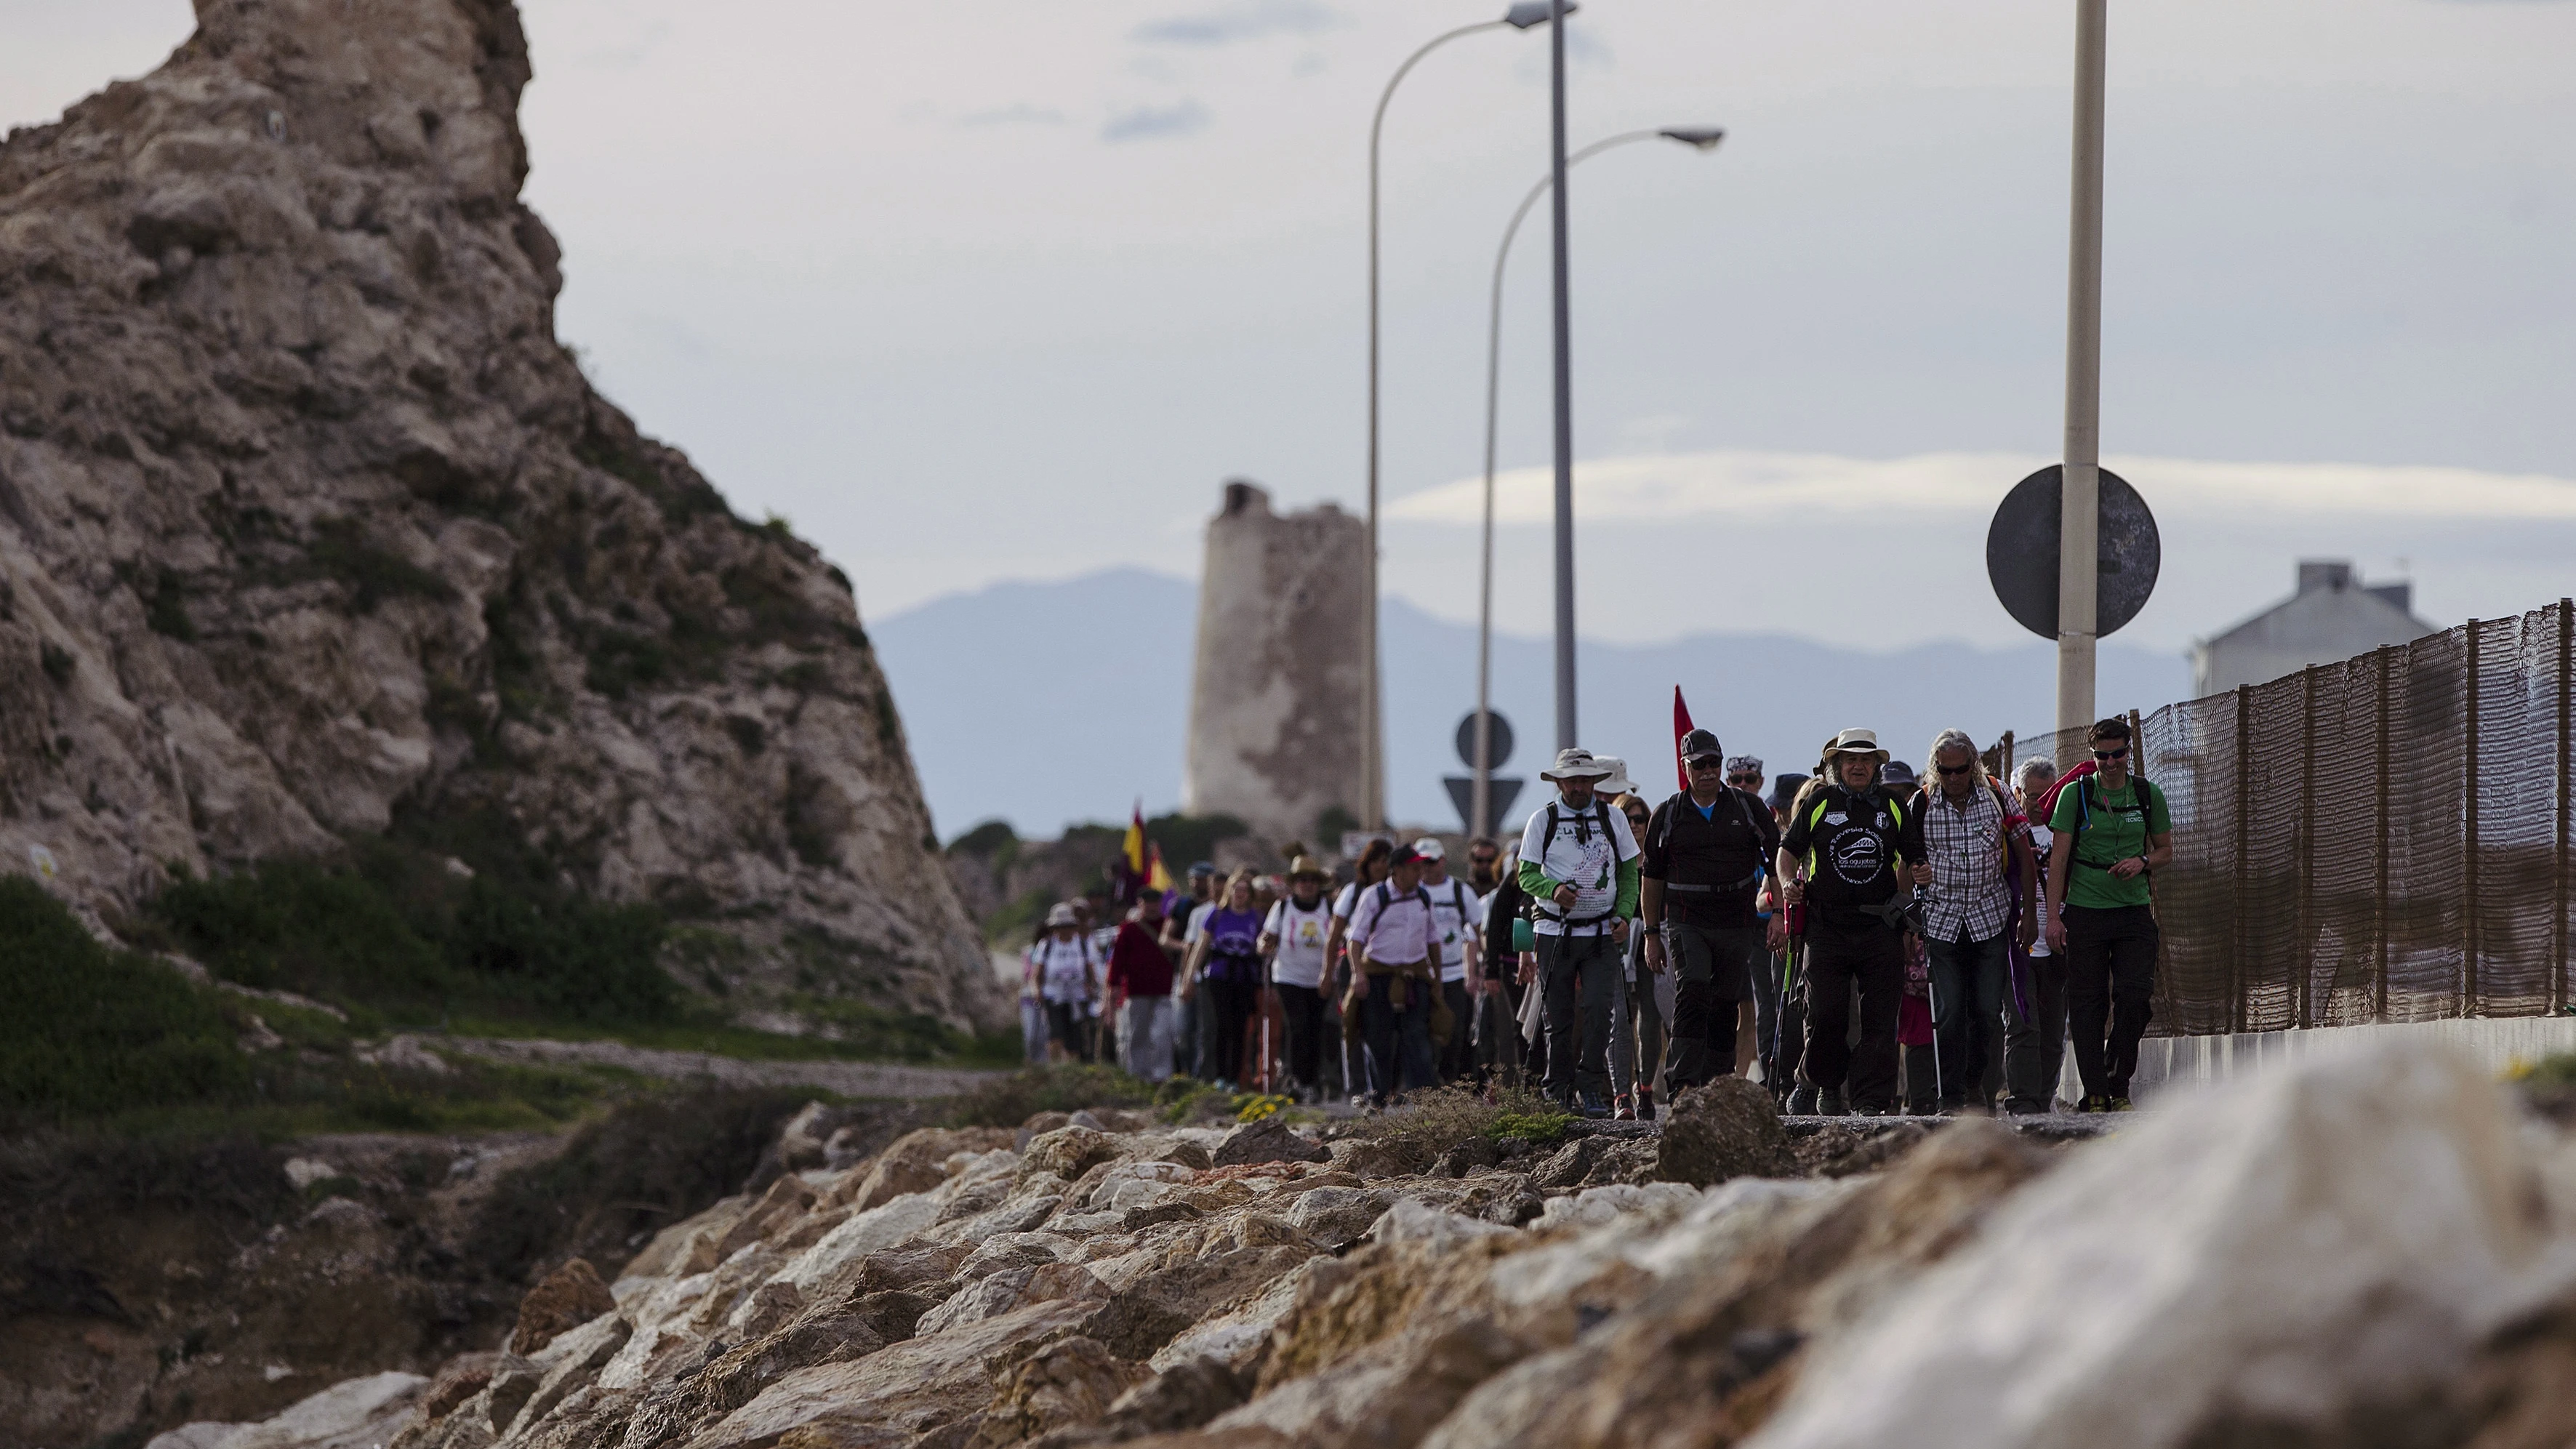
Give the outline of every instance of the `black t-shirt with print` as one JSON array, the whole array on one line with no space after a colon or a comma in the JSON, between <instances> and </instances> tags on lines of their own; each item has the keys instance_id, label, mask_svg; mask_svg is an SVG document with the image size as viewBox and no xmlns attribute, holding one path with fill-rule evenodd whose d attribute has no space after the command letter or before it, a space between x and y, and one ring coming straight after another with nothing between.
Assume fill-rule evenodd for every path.
<instances>
[{"instance_id":1,"label":"black t-shirt with print","mask_svg":"<svg viewBox=\"0 0 2576 1449\"><path fill-rule=\"evenodd\" d=\"M1840 785L1829 785L1798 807L1782 840L1782 848L1795 857L1808 858L1807 900L1830 924L1849 925L1875 920L1859 908L1885 904L1899 893L1898 865L1925 859L1921 815L1876 786L1855 793Z\"/></svg>"}]
</instances>

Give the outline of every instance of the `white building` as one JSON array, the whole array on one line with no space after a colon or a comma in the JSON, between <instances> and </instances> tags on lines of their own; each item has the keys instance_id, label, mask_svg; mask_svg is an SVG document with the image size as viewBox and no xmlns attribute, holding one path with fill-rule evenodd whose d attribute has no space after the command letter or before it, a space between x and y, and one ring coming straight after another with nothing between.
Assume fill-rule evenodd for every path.
<instances>
[{"instance_id":1,"label":"white building","mask_svg":"<svg viewBox=\"0 0 2576 1449\"><path fill-rule=\"evenodd\" d=\"M2277 679L2314 665L2344 660L2389 645L2408 643L2437 630L2411 613L2411 582L2361 585L2349 560L2308 560L2298 563L2296 592L2288 599L2193 647L2194 695L2204 697Z\"/></svg>"}]
</instances>

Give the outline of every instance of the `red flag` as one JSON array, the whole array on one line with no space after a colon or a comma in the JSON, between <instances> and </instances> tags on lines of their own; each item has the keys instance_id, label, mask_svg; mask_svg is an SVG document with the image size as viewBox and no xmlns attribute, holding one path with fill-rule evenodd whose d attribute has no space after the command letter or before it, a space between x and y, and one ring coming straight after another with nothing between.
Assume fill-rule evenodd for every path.
<instances>
[{"instance_id":1,"label":"red flag","mask_svg":"<svg viewBox=\"0 0 2576 1449\"><path fill-rule=\"evenodd\" d=\"M1681 740L1692 730L1693 724L1680 688L1677 684L1674 691L1673 716L1673 726L1676 754L1676 765L1679 789L1686 792L1690 789L1690 780L1686 762L1682 761L1679 754Z\"/></svg>"}]
</instances>

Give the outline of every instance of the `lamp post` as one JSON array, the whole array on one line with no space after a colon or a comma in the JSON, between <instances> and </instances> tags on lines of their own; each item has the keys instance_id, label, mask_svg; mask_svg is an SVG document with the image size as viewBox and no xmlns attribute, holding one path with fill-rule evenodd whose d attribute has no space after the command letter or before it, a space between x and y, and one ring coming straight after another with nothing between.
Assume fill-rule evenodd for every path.
<instances>
[{"instance_id":1,"label":"lamp post","mask_svg":"<svg viewBox=\"0 0 2576 1449\"><path fill-rule=\"evenodd\" d=\"M1507 224L1494 264L1489 311L1488 395L1485 441L1478 647L1478 684L1474 752L1475 790L1471 820L1472 835L1490 835L1491 726L1490 715L1490 665L1500 313L1504 272L1517 229L1536 202L1553 187L1554 174L1541 178L1527 193ZM1722 127L1673 127L1621 133L1593 143L1566 157L1568 167L1620 145L1660 138L1685 144L1703 152L1715 149L1725 137Z\"/></svg>"},{"instance_id":2,"label":"lamp post","mask_svg":"<svg viewBox=\"0 0 2576 1449\"><path fill-rule=\"evenodd\" d=\"M2095 718L2099 534L2099 440L2104 104L2106 0L2078 0L2074 110L2060 554L2058 628L2057 724L2060 731L2081 730Z\"/></svg>"},{"instance_id":3,"label":"lamp post","mask_svg":"<svg viewBox=\"0 0 2576 1449\"><path fill-rule=\"evenodd\" d=\"M1384 827L1379 648L1380 352L1380 140L1385 112L1399 83L1418 62L1439 46L1466 35L1501 28L1527 30L1578 8L1564 0L1518 0L1501 19L1464 26L1436 36L1407 57L1388 80L1373 117L1369 141L1368 278L1367 556L1365 563L1364 675L1362 782L1364 825L1373 831Z\"/></svg>"}]
</instances>

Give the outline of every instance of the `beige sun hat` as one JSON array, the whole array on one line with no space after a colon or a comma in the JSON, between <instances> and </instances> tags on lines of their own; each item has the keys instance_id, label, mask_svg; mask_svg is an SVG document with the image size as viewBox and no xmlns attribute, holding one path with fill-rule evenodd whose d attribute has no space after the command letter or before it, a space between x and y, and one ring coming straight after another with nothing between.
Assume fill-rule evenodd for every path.
<instances>
[{"instance_id":1,"label":"beige sun hat","mask_svg":"<svg viewBox=\"0 0 2576 1449\"><path fill-rule=\"evenodd\" d=\"M1629 779L1624 758L1612 756L1596 756L1596 763L1608 768L1611 774L1597 782L1595 788L1601 793L1613 796L1636 793L1638 787Z\"/></svg>"},{"instance_id":2,"label":"beige sun hat","mask_svg":"<svg viewBox=\"0 0 2576 1449\"><path fill-rule=\"evenodd\" d=\"M1331 873L1311 856L1299 855L1291 861L1286 877L1291 881L1303 877L1329 880Z\"/></svg>"},{"instance_id":3,"label":"beige sun hat","mask_svg":"<svg viewBox=\"0 0 2576 1449\"><path fill-rule=\"evenodd\" d=\"M1051 907L1045 919L1045 924L1049 929L1067 926L1077 926L1079 922L1073 905L1068 902L1060 902Z\"/></svg>"},{"instance_id":4,"label":"beige sun hat","mask_svg":"<svg viewBox=\"0 0 2576 1449\"><path fill-rule=\"evenodd\" d=\"M1599 780L1615 774L1612 767L1597 759L1590 751L1577 747L1569 747L1559 751L1552 766L1539 772L1542 780L1586 779Z\"/></svg>"},{"instance_id":5,"label":"beige sun hat","mask_svg":"<svg viewBox=\"0 0 2576 1449\"><path fill-rule=\"evenodd\" d=\"M1884 764L1890 758L1889 751L1880 745L1873 730L1865 728L1849 728L1842 731L1830 741L1824 753L1827 758L1839 755L1854 754L1869 756L1877 763Z\"/></svg>"}]
</instances>

